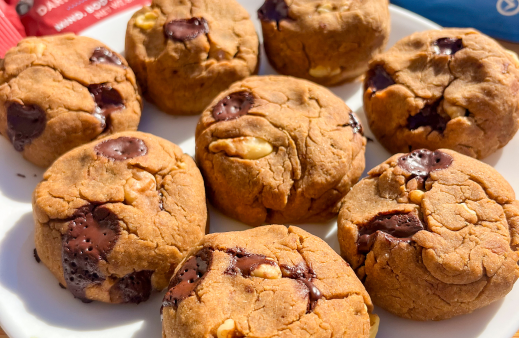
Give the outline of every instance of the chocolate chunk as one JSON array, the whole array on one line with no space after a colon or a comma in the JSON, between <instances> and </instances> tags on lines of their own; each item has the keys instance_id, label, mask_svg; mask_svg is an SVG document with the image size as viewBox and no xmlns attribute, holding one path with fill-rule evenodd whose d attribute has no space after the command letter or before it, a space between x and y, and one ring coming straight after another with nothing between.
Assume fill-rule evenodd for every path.
<instances>
[{"instance_id":1,"label":"chocolate chunk","mask_svg":"<svg viewBox=\"0 0 519 338\"><path fill-rule=\"evenodd\" d=\"M275 261L267 259L264 255L253 254L249 253L242 249L238 248L239 249L229 249L225 251L232 256L230 266L226 269L225 273L232 275L241 274L245 277L250 276L252 272L259 266L265 264L276 266L277 264Z\"/></svg>"},{"instance_id":2,"label":"chocolate chunk","mask_svg":"<svg viewBox=\"0 0 519 338\"><path fill-rule=\"evenodd\" d=\"M448 168L453 163L453 158L449 155L441 151L437 150L433 152L426 149L419 149L402 156L398 160L398 166L399 166L408 172L412 174L412 177L418 177L424 180L427 179L431 172Z\"/></svg>"},{"instance_id":3,"label":"chocolate chunk","mask_svg":"<svg viewBox=\"0 0 519 338\"><path fill-rule=\"evenodd\" d=\"M90 302L85 297L85 290L89 285L100 283L106 279L100 271L98 265L101 260L106 260L108 255L114 247L118 239L120 232L119 220L117 216L107 208L103 206L86 205L77 210L69 224L67 232L62 238L62 263L67 287L75 297L80 299L85 302Z\"/></svg>"},{"instance_id":4,"label":"chocolate chunk","mask_svg":"<svg viewBox=\"0 0 519 338\"><path fill-rule=\"evenodd\" d=\"M288 12L288 6L284 0L266 0L257 12L258 14L258 18L263 21L276 21L278 24L280 20L289 19Z\"/></svg>"},{"instance_id":5,"label":"chocolate chunk","mask_svg":"<svg viewBox=\"0 0 519 338\"><path fill-rule=\"evenodd\" d=\"M434 130L442 132L446 129L446 126L449 120L448 118L444 117L438 113L438 108L440 100L431 105L427 105L417 114L413 116L409 116L407 121L408 123L408 127L410 130L414 130L422 126L430 126Z\"/></svg>"},{"instance_id":6,"label":"chocolate chunk","mask_svg":"<svg viewBox=\"0 0 519 338\"><path fill-rule=\"evenodd\" d=\"M460 50L464 48L463 46L462 39L452 38L441 38L433 42L433 47L435 54L440 55L453 55Z\"/></svg>"},{"instance_id":7,"label":"chocolate chunk","mask_svg":"<svg viewBox=\"0 0 519 338\"><path fill-rule=\"evenodd\" d=\"M163 301L163 307L171 307L178 308L180 302L189 297L204 278L211 266L213 250L208 248L204 248L198 252L195 256L190 257L177 272L177 273L172 279L169 286L169 290L166 294Z\"/></svg>"},{"instance_id":8,"label":"chocolate chunk","mask_svg":"<svg viewBox=\"0 0 519 338\"><path fill-rule=\"evenodd\" d=\"M110 299L116 303L133 303L138 304L149 299L152 290L151 277L154 271L146 270L131 273L118 280L110 289Z\"/></svg>"},{"instance_id":9,"label":"chocolate chunk","mask_svg":"<svg viewBox=\"0 0 519 338\"><path fill-rule=\"evenodd\" d=\"M102 142L96 145L95 150L97 155L101 156L117 161L121 161L137 157L146 155L148 150L146 145L143 140L133 137L120 137L116 139L110 139Z\"/></svg>"},{"instance_id":10,"label":"chocolate chunk","mask_svg":"<svg viewBox=\"0 0 519 338\"><path fill-rule=\"evenodd\" d=\"M178 41L186 41L194 39L201 34L205 34L209 33L209 27L207 21L203 18L193 18L189 19L174 20L169 22L164 25L164 33L167 38Z\"/></svg>"},{"instance_id":11,"label":"chocolate chunk","mask_svg":"<svg viewBox=\"0 0 519 338\"><path fill-rule=\"evenodd\" d=\"M378 65L368 71L367 79L367 87L371 89L373 96L377 92L382 90L390 86L395 84L395 82L389 74L382 65Z\"/></svg>"},{"instance_id":12,"label":"chocolate chunk","mask_svg":"<svg viewBox=\"0 0 519 338\"><path fill-rule=\"evenodd\" d=\"M36 247L33 251L33 255L37 263L40 263L41 261L41 260L37 252Z\"/></svg>"},{"instance_id":13,"label":"chocolate chunk","mask_svg":"<svg viewBox=\"0 0 519 338\"><path fill-rule=\"evenodd\" d=\"M105 64L111 64L125 68L126 68L122 62L122 61L116 54L104 47L97 47L90 58L90 62L94 64L98 63Z\"/></svg>"},{"instance_id":14,"label":"chocolate chunk","mask_svg":"<svg viewBox=\"0 0 519 338\"><path fill-rule=\"evenodd\" d=\"M93 114L101 123L103 128L106 129L108 128L107 120L114 111L120 110L124 108L124 104L123 99L119 92L115 89L108 83L102 84L93 84L88 86L88 89L94 99L96 106L95 110Z\"/></svg>"},{"instance_id":15,"label":"chocolate chunk","mask_svg":"<svg viewBox=\"0 0 519 338\"><path fill-rule=\"evenodd\" d=\"M238 118L248 113L254 103L254 98L250 92L246 91L241 91L230 94L218 102L213 109L212 114L215 120L220 121L226 121Z\"/></svg>"},{"instance_id":16,"label":"chocolate chunk","mask_svg":"<svg viewBox=\"0 0 519 338\"><path fill-rule=\"evenodd\" d=\"M393 214L379 215L370 220L366 225L359 227L359 238L357 242L358 252L364 254L368 253L371 249L379 232L382 232L388 235L390 235L392 240L411 241L412 236L419 231L424 230L424 226L415 213L400 213L398 214Z\"/></svg>"},{"instance_id":17,"label":"chocolate chunk","mask_svg":"<svg viewBox=\"0 0 519 338\"><path fill-rule=\"evenodd\" d=\"M303 284L307 287L309 294L309 303L307 311L310 312L316 307L317 301L323 297L319 289L313 284L311 280L316 277L314 273L311 269L304 265L292 266L285 265L281 265L281 269L284 277L295 279Z\"/></svg>"},{"instance_id":18,"label":"chocolate chunk","mask_svg":"<svg viewBox=\"0 0 519 338\"><path fill-rule=\"evenodd\" d=\"M46 126L46 116L44 111L37 105L24 105L17 103L10 103L7 107L7 134L15 149L20 152L24 150L25 145L30 144L32 140L40 136L43 132Z\"/></svg>"},{"instance_id":19,"label":"chocolate chunk","mask_svg":"<svg viewBox=\"0 0 519 338\"><path fill-rule=\"evenodd\" d=\"M349 115L349 121L348 125L353 128L353 133L360 133L362 136L363 134L363 129L362 125L360 121L355 114L350 112Z\"/></svg>"}]
</instances>

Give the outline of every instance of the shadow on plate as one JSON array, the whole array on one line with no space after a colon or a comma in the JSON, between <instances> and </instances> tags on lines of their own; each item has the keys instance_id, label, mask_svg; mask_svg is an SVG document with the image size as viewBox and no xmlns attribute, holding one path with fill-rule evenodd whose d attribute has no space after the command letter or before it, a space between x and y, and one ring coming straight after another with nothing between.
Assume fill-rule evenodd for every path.
<instances>
[{"instance_id":1,"label":"shadow on plate","mask_svg":"<svg viewBox=\"0 0 519 338\"><path fill-rule=\"evenodd\" d=\"M34 165L23 158L21 154L14 150L10 142L5 139L4 137L0 136L0 188L1 194L14 201L30 203L31 201L33 190L42 178L44 170Z\"/></svg>"},{"instance_id":2,"label":"shadow on plate","mask_svg":"<svg viewBox=\"0 0 519 338\"><path fill-rule=\"evenodd\" d=\"M493 167L495 167L498 162L503 154L503 148L501 148L494 153L484 159L483 158L483 162L488 164Z\"/></svg>"},{"instance_id":3,"label":"shadow on plate","mask_svg":"<svg viewBox=\"0 0 519 338\"><path fill-rule=\"evenodd\" d=\"M194 139L196 126L199 119L200 115L188 116L175 116L167 114L161 111L154 105L145 101L141 121L139 127L139 131L150 133L168 140L180 146L184 152L194 157Z\"/></svg>"},{"instance_id":4,"label":"shadow on plate","mask_svg":"<svg viewBox=\"0 0 519 338\"><path fill-rule=\"evenodd\" d=\"M7 234L0 244L0 283L18 296L23 303L27 312L49 325L77 331L96 331L135 323L144 321L143 327L146 327L146 334L134 337L160 337L160 310L162 294L156 293L146 302L137 305L133 304L113 305L96 302L85 304L75 298L66 290L60 288L56 279L42 263L38 264L33 257L34 241L33 221L31 213L25 213ZM158 327L155 327L158 319Z\"/></svg>"},{"instance_id":5,"label":"shadow on plate","mask_svg":"<svg viewBox=\"0 0 519 338\"><path fill-rule=\"evenodd\" d=\"M477 337L482 333L501 307L503 300L499 300L486 307L479 309L468 315L463 315L447 320L432 322L419 322L401 318L377 307L375 309L375 313L379 315L381 320L380 328L377 338L391 338L416 337L416 332L420 332L420 338L436 338L441 336L443 338L470 338ZM460 328L462 328L463 335L460 336Z\"/></svg>"}]
</instances>

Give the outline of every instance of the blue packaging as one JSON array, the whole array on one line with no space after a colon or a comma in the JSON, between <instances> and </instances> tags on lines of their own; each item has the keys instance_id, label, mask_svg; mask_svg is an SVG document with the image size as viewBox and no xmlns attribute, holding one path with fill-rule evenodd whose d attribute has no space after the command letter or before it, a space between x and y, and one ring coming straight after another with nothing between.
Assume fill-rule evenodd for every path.
<instances>
[{"instance_id":1,"label":"blue packaging","mask_svg":"<svg viewBox=\"0 0 519 338\"><path fill-rule=\"evenodd\" d=\"M421 15L445 27L473 27L492 37L513 42L519 42L519 0L389 0L394 4Z\"/></svg>"}]
</instances>

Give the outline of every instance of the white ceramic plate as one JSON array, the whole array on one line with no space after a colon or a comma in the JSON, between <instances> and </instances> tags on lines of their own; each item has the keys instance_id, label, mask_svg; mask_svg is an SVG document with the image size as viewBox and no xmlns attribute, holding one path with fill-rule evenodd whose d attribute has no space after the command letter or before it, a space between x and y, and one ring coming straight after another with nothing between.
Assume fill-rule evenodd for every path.
<instances>
[{"instance_id":1,"label":"white ceramic plate","mask_svg":"<svg viewBox=\"0 0 519 338\"><path fill-rule=\"evenodd\" d=\"M33 257L33 222L31 212L31 193L42 177L43 171L23 159L2 136L0 145L0 324L11 338L60 338L64 337L93 338L161 338L161 327L159 311L163 294L156 294L148 301L139 305L113 305L98 303L84 304L77 300L67 291L60 289L56 280L44 266L36 263ZM375 309L382 319L378 338L422 337L465 338L481 337L490 338L510 338L519 328L519 285L506 298L474 313L446 321L429 323L415 322L398 318L380 309ZM185 153L194 155L194 131L198 117L172 117L160 112L150 104L146 104L139 129L165 138L181 146ZM87 30L83 34L100 40L116 51L123 52L126 24L135 9L106 20ZM398 40L416 31L438 28L435 24L407 11L391 6L392 30L389 47ZM519 135L504 149L485 160L500 171L515 189L519 192L519 177L516 172L519 162ZM362 107L360 84L356 83L332 88L333 92L345 100L367 126ZM323 224L305 224L303 228L324 239L338 252L339 247L336 235L336 220ZM217 232L249 229L245 225L224 216L211 208L211 232ZM377 142L368 142L366 154L366 165L367 171L391 156ZM260 24L256 17L256 11L264 0L240 0L255 22L257 32L261 32ZM263 55L260 74L275 74ZM373 137L368 129L365 135ZM21 173L25 178L16 175Z\"/></svg>"}]
</instances>

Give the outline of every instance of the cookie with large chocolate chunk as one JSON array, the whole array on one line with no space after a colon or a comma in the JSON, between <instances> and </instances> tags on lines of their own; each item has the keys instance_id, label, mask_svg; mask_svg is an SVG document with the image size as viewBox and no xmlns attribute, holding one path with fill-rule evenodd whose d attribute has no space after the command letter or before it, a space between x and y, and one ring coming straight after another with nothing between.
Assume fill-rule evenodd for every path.
<instances>
[{"instance_id":1,"label":"cookie with large chocolate chunk","mask_svg":"<svg viewBox=\"0 0 519 338\"><path fill-rule=\"evenodd\" d=\"M26 159L42 167L47 167L60 156L73 148L117 132L136 130L140 120L142 103L134 74L122 56L110 50L98 40L67 34L37 38L26 38L6 53L5 58L0 64L0 131Z\"/></svg>"},{"instance_id":2,"label":"cookie with large chocolate chunk","mask_svg":"<svg viewBox=\"0 0 519 338\"><path fill-rule=\"evenodd\" d=\"M210 201L226 214L250 225L258 226L265 222L270 223L285 224L327 220L337 214L339 202L357 181L364 170L366 138L362 134L362 127L356 116L343 101L325 88L305 80L281 76L251 77L235 84L218 96L202 115L196 129L196 158L204 177Z\"/></svg>"},{"instance_id":3,"label":"cookie with large chocolate chunk","mask_svg":"<svg viewBox=\"0 0 519 338\"><path fill-rule=\"evenodd\" d=\"M346 338L375 337L378 326L378 317L372 313L373 308L369 296L351 268L321 239L293 226L269 225L240 232L218 233L205 236L199 245L191 250L172 278L161 308L163 338L215 337L220 338L245 337L329 337L332 331L334 336Z\"/></svg>"},{"instance_id":4,"label":"cookie with large chocolate chunk","mask_svg":"<svg viewBox=\"0 0 519 338\"><path fill-rule=\"evenodd\" d=\"M512 54L490 38L472 29L444 29L416 33L397 42L395 46L372 60L364 82L364 106L371 130L380 142L392 153L408 151L423 148L433 149L448 148L469 156L481 159L491 154L508 143L516 133L519 127L519 62Z\"/></svg>"},{"instance_id":5,"label":"cookie with large chocolate chunk","mask_svg":"<svg viewBox=\"0 0 519 338\"><path fill-rule=\"evenodd\" d=\"M174 144L152 135L138 132L125 132L110 136L75 149L60 158L48 169L33 195L33 210L35 222L35 239L37 256L51 271L62 285L76 297L85 302L96 300L111 303L137 303L147 300L153 290L160 291L166 287L175 268L187 252L203 238L206 229L207 217L203 179L193 160Z\"/></svg>"},{"instance_id":6,"label":"cookie with large chocolate chunk","mask_svg":"<svg viewBox=\"0 0 519 338\"><path fill-rule=\"evenodd\" d=\"M367 178L356 184L345 198L338 219L338 233L341 253L360 277L375 304L399 316L416 320L441 320L468 313L502 298L511 290L519 275L519 203L509 183L493 168L479 161L450 150L442 149L434 151L420 149L407 154L397 154L370 171Z\"/></svg>"},{"instance_id":7,"label":"cookie with large chocolate chunk","mask_svg":"<svg viewBox=\"0 0 519 338\"><path fill-rule=\"evenodd\" d=\"M179 115L187 115L200 114L216 96L234 82L241 80L257 72L259 68L258 53L258 38L248 13L236 0L153 0L151 6L144 7L133 15L128 24L126 35L126 56L136 75L146 98L168 114Z\"/></svg>"},{"instance_id":8,"label":"cookie with large chocolate chunk","mask_svg":"<svg viewBox=\"0 0 519 338\"><path fill-rule=\"evenodd\" d=\"M361 75L367 70L369 60L384 50L389 37L390 27L390 18L387 0L370 0L356 1L334 0L323 1L319 0L266 0L257 13L262 26L266 54L273 67L282 74L304 78L320 84L330 86L353 80Z\"/></svg>"}]
</instances>

